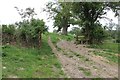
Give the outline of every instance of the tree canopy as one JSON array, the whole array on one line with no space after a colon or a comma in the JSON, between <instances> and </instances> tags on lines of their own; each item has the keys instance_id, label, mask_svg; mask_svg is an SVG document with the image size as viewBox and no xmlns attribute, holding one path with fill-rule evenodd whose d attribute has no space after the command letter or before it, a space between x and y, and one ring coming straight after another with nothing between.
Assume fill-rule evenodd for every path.
<instances>
[{"instance_id":1,"label":"tree canopy","mask_svg":"<svg viewBox=\"0 0 120 80\"><path fill-rule=\"evenodd\" d=\"M93 43L96 42L96 37L99 41L99 37L101 37L101 39L104 37L99 35L104 35L103 32L100 31L104 31L102 28L102 26L99 21L99 19L104 18L106 18L102 16L104 15L108 12L106 11L112 9L114 11L116 11L118 8L119 7L117 3L113 3L101 2L102 3L94 2L88 2L90 3L86 2L81 2L77 3L73 3L72 10L77 19L80 20L80 23L78 23L82 28L84 32L85 37L88 39L89 39L89 43ZM98 36L95 36L96 35Z\"/></svg>"},{"instance_id":2,"label":"tree canopy","mask_svg":"<svg viewBox=\"0 0 120 80\"><path fill-rule=\"evenodd\" d=\"M57 27L59 29L57 30L58 32L62 30L62 33L65 35L67 35L67 30L69 26L70 28L70 23L71 25L73 18L72 20L71 6L72 6L71 3L66 3L68 2L63 3L57 2L53 3L51 2L46 5L46 9L43 10L50 13L50 16L48 16L54 20L54 27Z\"/></svg>"}]
</instances>

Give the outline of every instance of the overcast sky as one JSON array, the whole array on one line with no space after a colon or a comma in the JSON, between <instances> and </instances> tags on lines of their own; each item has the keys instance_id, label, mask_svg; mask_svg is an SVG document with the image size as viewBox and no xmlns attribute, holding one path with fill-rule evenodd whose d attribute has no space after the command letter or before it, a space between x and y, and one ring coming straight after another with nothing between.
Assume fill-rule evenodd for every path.
<instances>
[{"instance_id":1,"label":"overcast sky","mask_svg":"<svg viewBox=\"0 0 120 80\"><path fill-rule=\"evenodd\" d=\"M0 24L9 24L17 22L15 21L20 21L21 19L20 15L18 13L14 7L16 6L20 9L24 9L28 7L35 8L35 12L39 15L36 16L36 18L44 19L44 22L45 20L47 26L49 26L49 30L50 32L53 31L53 25L52 27L53 22L52 20L49 22L47 22L47 17L49 16L45 13L41 13L42 9L43 8L44 8L46 3L50 1L53 1L51 0L0 0L0 11L1 9L0 14ZM112 11L109 11L106 16L111 19L113 19L113 23L114 21L117 25L118 23L118 21L117 16L115 19L114 14ZM107 24L105 23L107 22L108 24L108 21L103 19L101 20L100 20L103 25Z\"/></svg>"}]
</instances>

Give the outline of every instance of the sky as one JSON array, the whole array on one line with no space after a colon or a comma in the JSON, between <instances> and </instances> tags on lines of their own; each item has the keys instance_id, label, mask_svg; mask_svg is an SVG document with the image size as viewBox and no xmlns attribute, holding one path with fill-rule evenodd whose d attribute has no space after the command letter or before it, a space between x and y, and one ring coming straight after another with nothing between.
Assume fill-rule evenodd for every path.
<instances>
[{"instance_id":1,"label":"sky","mask_svg":"<svg viewBox=\"0 0 120 80\"><path fill-rule=\"evenodd\" d=\"M48 14L42 12L42 10L45 6L46 3L50 1L54 1L52 0L0 0L0 11L1 9L0 14L0 24L11 24L16 22L17 21L21 21L21 18L17 11L14 7L16 6L20 9L24 9L28 7L35 8L35 12L37 13L37 16L35 16L36 18L43 19L46 23L47 26L49 26L49 31L52 32L53 30L53 22L51 19L48 23L47 17L48 19ZM114 17L114 13L111 11L107 11L109 12L105 15L103 15L109 18L114 20L112 21L117 24L118 24L118 18L116 17ZM104 19L101 19L100 21L104 26L107 22L108 24L108 21ZM72 25L69 29L68 27L68 31L71 30Z\"/></svg>"}]
</instances>

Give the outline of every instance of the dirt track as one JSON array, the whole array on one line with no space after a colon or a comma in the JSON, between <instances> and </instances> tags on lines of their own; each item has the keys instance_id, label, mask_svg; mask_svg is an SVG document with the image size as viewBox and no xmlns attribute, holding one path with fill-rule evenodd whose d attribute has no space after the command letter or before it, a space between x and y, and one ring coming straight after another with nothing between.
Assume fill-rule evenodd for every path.
<instances>
[{"instance_id":1,"label":"dirt track","mask_svg":"<svg viewBox=\"0 0 120 80\"><path fill-rule=\"evenodd\" d=\"M91 53L94 49L86 48L85 49L84 45L80 45L78 46L73 43L68 41L62 40L56 44L57 46L57 48L55 47L51 41L51 40L49 37L48 43L57 57L60 61L62 65L64 71L67 76L67 77L72 78L117 78L118 76L118 65L116 64L112 65L108 63L107 62L109 61L104 58L99 56L96 56Z\"/></svg>"}]
</instances>

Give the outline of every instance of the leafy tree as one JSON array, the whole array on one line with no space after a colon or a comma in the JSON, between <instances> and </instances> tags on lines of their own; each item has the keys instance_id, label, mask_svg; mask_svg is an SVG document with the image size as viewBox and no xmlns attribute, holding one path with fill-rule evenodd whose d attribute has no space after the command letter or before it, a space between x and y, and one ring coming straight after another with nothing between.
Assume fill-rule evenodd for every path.
<instances>
[{"instance_id":1,"label":"leafy tree","mask_svg":"<svg viewBox=\"0 0 120 80\"><path fill-rule=\"evenodd\" d=\"M105 2L107 3L101 2L102 3L90 2L91 3L85 2L80 2L78 3L73 3L72 11L74 11L72 12L76 15L76 19L77 17L80 22L79 25L81 25L83 29L85 37L88 39L89 39L89 43L93 43L97 41L95 41L96 39L97 38L93 35L96 35L96 32L97 34L98 35L102 34L101 33L100 34L98 29L98 34L97 32L96 31L96 23L97 25L100 24L99 21L99 19L104 18L106 17L101 16L107 13L108 12L106 11L111 9L111 6L115 5L117 3L109 3ZM115 8L116 6L114 6L114 10L116 10L116 8ZM101 28L100 30L102 30Z\"/></svg>"},{"instance_id":2,"label":"leafy tree","mask_svg":"<svg viewBox=\"0 0 120 80\"><path fill-rule=\"evenodd\" d=\"M96 44L102 43L103 40L108 36L106 30L101 27L101 24L96 23L94 26L95 30L92 32L90 36L93 36L94 40L93 44L94 43L98 43Z\"/></svg>"},{"instance_id":3,"label":"leafy tree","mask_svg":"<svg viewBox=\"0 0 120 80\"><path fill-rule=\"evenodd\" d=\"M44 9L44 11L49 12L50 16L49 17L54 20L54 27L57 27L58 28L57 32L60 31L61 31L62 28L62 33L65 35L67 35L67 32L68 28L72 22L74 20L72 19L71 6L72 6L71 3L65 3L67 2L62 3L58 2L50 2L46 5L46 9Z\"/></svg>"},{"instance_id":4,"label":"leafy tree","mask_svg":"<svg viewBox=\"0 0 120 80\"><path fill-rule=\"evenodd\" d=\"M42 39L42 32L43 34L46 30L47 32L47 26L45 26L45 22L42 20L38 19L34 19L34 15L36 15L34 11L34 7L33 9L29 8L27 8L26 7L25 12L21 12L23 11L19 12L19 13L23 19L23 21L15 24L19 27L18 28L19 33L18 33L22 40L27 41L25 42L29 45L33 45L34 44L39 45L39 47L41 47ZM27 18L29 19L26 19Z\"/></svg>"},{"instance_id":5,"label":"leafy tree","mask_svg":"<svg viewBox=\"0 0 120 80\"><path fill-rule=\"evenodd\" d=\"M47 29L47 26L45 26L45 22L42 20L36 19L32 19L31 22L31 31L30 29L31 33L31 37L34 38L38 38L39 44L39 46L41 46L42 40L42 32L43 34L46 30L47 32L48 27Z\"/></svg>"},{"instance_id":6,"label":"leafy tree","mask_svg":"<svg viewBox=\"0 0 120 80\"><path fill-rule=\"evenodd\" d=\"M45 26L45 22L43 20L37 19L31 19L29 23L29 21L26 21L20 22L20 27L18 28L19 32L19 36L23 39L21 40L25 40L27 44L31 43L31 45L36 42L38 42L36 43L40 46L38 47L41 47L42 39L42 32L43 34L46 30L47 32L48 27L47 29L47 26Z\"/></svg>"},{"instance_id":7,"label":"leafy tree","mask_svg":"<svg viewBox=\"0 0 120 80\"><path fill-rule=\"evenodd\" d=\"M112 9L113 12L115 12L115 16L118 16L119 15L118 10L120 10L120 2L110 2L106 4L108 5L107 6L111 9Z\"/></svg>"},{"instance_id":8,"label":"leafy tree","mask_svg":"<svg viewBox=\"0 0 120 80\"><path fill-rule=\"evenodd\" d=\"M15 25L2 25L2 31L3 35L4 33L12 35L14 35L15 31Z\"/></svg>"},{"instance_id":9,"label":"leafy tree","mask_svg":"<svg viewBox=\"0 0 120 80\"><path fill-rule=\"evenodd\" d=\"M37 15L34 10L36 9L32 8L29 7L24 10L22 8L21 10L17 7L15 5L14 9L15 7L22 19L27 19L28 20L32 19L35 15Z\"/></svg>"}]
</instances>

